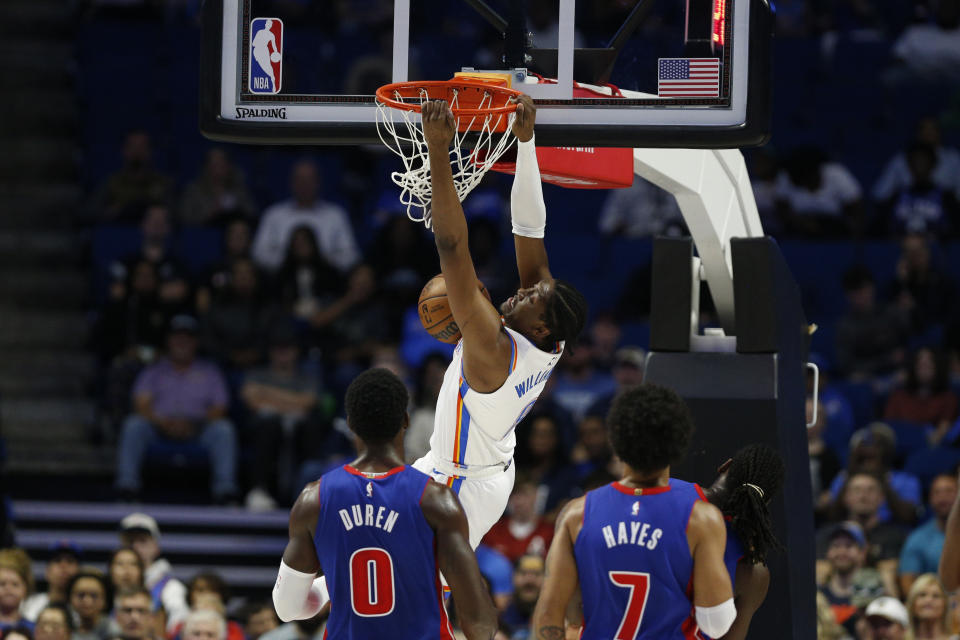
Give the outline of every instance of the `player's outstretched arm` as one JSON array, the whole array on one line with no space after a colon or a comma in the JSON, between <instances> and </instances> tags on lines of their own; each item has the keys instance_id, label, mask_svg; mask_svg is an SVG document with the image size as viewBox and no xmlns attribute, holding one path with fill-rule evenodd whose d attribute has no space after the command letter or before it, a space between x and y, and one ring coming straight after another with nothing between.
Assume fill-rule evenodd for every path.
<instances>
[{"instance_id":1,"label":"player's outstretched arm","mask_svg":"<svg viewBox=\"0 0 960 640\"><path fill-rule=\"evenodd\" d=\"M450 145L456 129L455 120L448 104L443 101L431 101L424 104L421 111L424 135L428 145L432 192L432 226L452 313L463 335L465 368L469 384L479 392L493 391L502 384L507 374L511 348L510 340L502 330L498 312L483 295L477 285L477 275L469 252L467 226L463 211L455 190L449 158Z\"/></svg>"},{"instance_id":2,"label":"player's outstretched arm","mask_svg":"<svg viewBox=\"0 0 960 640\"><path fill-rule=\"evenodd\" d=\"M726 528L721 511L713 505L705 501L696 502L690 515L687 532L694 563L693 570L693 601L697 623L703 631L712 637L721 637L728 632L736 616L731 579L724 563L724 555L726 544Z\"/></svg>"},{"instance_id":3,"label":"player's outstretched arm","mask_svg":"<svg viewBox=\"0 0 960 640\"><path fill-rule=\"evenodd\" d=\"M945 529L945 538L938 568L939 577L948 593L960 588L960 495L958 495L949 514Z\"/></svg>"},{"instance_id":4,"label":"player's outstretched arm","mask_svg":"<svg viewBox=\"0 0 960 640\"><path fill-rule=\"evenodd\" d=\"M574 553L574 543L583 519L584 498L578 498L568 504L559 517L555 535L547 556L544 582L532 619L533 639L538 640L563 640L565 636L565 615L569 603L578 589L578 573Z\"/></svg>"},{"instance_id":5,"label":"player's outstretched arm","mask_svg":"<svg viewBox=\"0 0 960 640\"><path fill-rule=\"evenodd\" d=\"M318 614L329 598L322 580L318 579L317 575L321 570L314 545L312 528L317 521L319 513L319 480L307 485L301 493L291 510L288 527L289 540L284 552L273 593L274 605L280 619L286 622L299 619L309 619Z\"/></svg>"},{"instance_id":6,"label":"player's outstretched arm","mask_svg":"<svg viewBox=\"0 0 960 640\"><path fill-rule=\"evenodd\" d=\"M444 485L431 481L425 489L421 502L421 508L430 526L434 529L437 541L437 552L440 569L449 584L463 630L468 640L491 640L497 631L497 613L481 576L475 555L469 544L468 525L466 516L454 493Z\"/></svg>"},{"instance_id":7,"label":"player's outstretched arm","mask_svg":"<svg viewBox=\"0 0 960 640\"><path fill-rule=\"evenodd\" d=\"M551 278L543 237L546 223L546 212L534 139L534 128L536 116L536 107L531 97L523 95L511 100L519 104L512 130L518 141L516 170L511 193L511 217L518 270L522 288L528 288L542 280Z\"/></svg>"},{"instance_id":8,"label":"player's outstretched arm","mask_svg":"<svg viewBox=\"0 0 960 640\"><path fill-rule=\"evenodd\" d=\"M735 595L736 617L729 630L720 640L745 640L747 635L752 618L766 597L770 580L770 573L768 568L761 564L750 564L742 561L737 568L734 591Z\"/></svg>"}]
</instances>

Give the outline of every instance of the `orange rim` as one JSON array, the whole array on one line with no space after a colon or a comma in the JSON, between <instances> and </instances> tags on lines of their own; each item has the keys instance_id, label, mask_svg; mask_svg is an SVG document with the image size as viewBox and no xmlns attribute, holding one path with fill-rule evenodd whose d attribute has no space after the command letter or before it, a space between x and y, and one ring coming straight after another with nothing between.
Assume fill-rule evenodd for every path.
<instances>
[{"instance_id":1,"label":"orange rim","mask_svg":"<svg viewBox=\"0 0 960 640\"><path fill-rule=\"evenodd\" d=\"M451 107L454 115L472 117L513 113L518 104L509 102L509 98L521 96L522 92L495 84L478 81L469 81L453 80L451 81L421 81L394 83L382 86L376 92L377 101L395 109L417 112L421 111L422 102L404 102L403 99L417 100L422 99L421 93L425 91L428 99L440 99L450 103L456 96L460 105L465 103L469 106ZM496 106L482 107L478 106L485 95L490 95L492 100L503 104Z\"/></svg>"}]
</instances>

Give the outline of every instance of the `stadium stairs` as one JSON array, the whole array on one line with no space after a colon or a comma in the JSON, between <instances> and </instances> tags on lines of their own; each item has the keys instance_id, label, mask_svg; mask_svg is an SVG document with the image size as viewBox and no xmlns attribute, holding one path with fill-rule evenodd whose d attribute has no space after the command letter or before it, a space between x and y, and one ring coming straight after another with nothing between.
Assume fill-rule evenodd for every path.
<instances>
[{"instance_id":1,"label":"stadium stairs","mask_svg":"<svg viewBox=\"0 0 960 640\"><path fill-rule=\"evenodd\" d=\"M4 99L0 105L0 419L8 448L6 485L16 495L42 492L59 496L69 489L82 490L83 483L63 482L63 478L76 476L104 478L112 474L112 453L88 443L94 408L88 395L95 371L92 357L84 349L89 329L85 308L89 289L82 235L75 226L82 204L78 127L82 116L77 102L73 2L71 0L6 0L0 4L0 55L14 71L7 74ZM48 493L51 485L59 485L61 493Z\"/></svg>"},{"instance_id":2,"label":"stadium stairs","mask_svg":"<svg viewBox=\"0 0 960 640\"><path fill-rule=\"evenodd\" d=\"M252 513L236 508L160 505L125 505L113 503L24 501L14 501L13 510L17 528L15 541L35 559L34 568L37 579L41 581L51 545L62 539L74 540L83 550L83 563L104 569L110 555L118 546L118 524L123 517L135 510L148 513L157 519L160 528L162 553L173 565L175 576L185 582L200 571L215 571L226 580L232 597L267 598L276 576L279 560L287 540L287 512Z\"/></svg>"}]
</instances>

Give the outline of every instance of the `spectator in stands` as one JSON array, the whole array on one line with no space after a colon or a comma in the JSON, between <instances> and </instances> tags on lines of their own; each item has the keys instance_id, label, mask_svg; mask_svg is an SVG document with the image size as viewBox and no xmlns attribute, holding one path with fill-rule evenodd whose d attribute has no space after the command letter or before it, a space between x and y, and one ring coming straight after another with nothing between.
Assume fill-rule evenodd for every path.
<instances>
[{"instance_id":1,"label":"spectator in stands","mask_svg":"<svg viewBox=\"0 0 960 640\"><path fill-rule=\"evenodd\" d=\"M34 630L34 640L70 640L74 629L73 618L65 604L56 603L48 605L38 613Z\"/></svg>"},{"instance_id":2,"label":"spectator in stands","mask_svg":"<svg viewBox=\"0 0 960 640\"><path fill-rule=\"evenodd\" d=\"M932 183L947 193L957 193L960 188L960 151L954 148L943 146L939 123L935 117L921 118L917 124L914 137L914 143L932 149L936 157L931 177ZM914 185L915 178L911 171L907 151L901 151L888 161L880 178L873 189L873 199L879 202L889 201L896 193L910 190Z\"/></svg>"},{"instance_id":3,"label":"spectator in stands","mask_svg":"<svg viewBox=\"0 0 960 640\"><path fill-rule=\"evenodd\" d=\"M901 551L898 570L901 593L908 594L918 574L936 573L944 542L946 521L952 505L958 494L958 480L954 474L940 474L932 480L929 495L929 509L933 515L926 523L916 528L908 537Z\"/></svg>"},{"instance_id":4,"label":"spectator in stands","mask_svg":"<svg viewBox=\"0 0 960 640\"><path fill-rule=\"evenodd\" d=\"M635 175L632 186L626 189L612 189L604 203L599 220L599 230L602 235L631 237L635 238L665 235L677 236L685 233L686 227L679 207L673 194L666 191L643 178Z\"/></svg>"},{"instance_id":5,"label":"spectator in stands","mask_svg":"<svg viewBox=\"0 0 960 640\"><path fill-rule=\"evenodd\" d=\"M370 270L361 266L348 280L320 254L315 234L306 225L293 229L282 265L276 279L276 288L287 312L319 329L324 329L348 312L351 308L364 300L372 293L373 285Z\"/></svg>"},{"instance_id":6,"label":"spectator in stands","mask_svg":"<svg viewBox=\"0 0 960 640\"><path fill-rule=\"evenodd\" d=\"M215 224L231 216L251 217L255 211L255 206L246 185L243 173L233 164L225 149L215 148L207 152L201 175L186 187L180 205L180 220L183 225L196 226Z\"/></svg>"},{"instance_id":7,"label":"spectator in stands","mask_svg":"<svg viewBox=\"0 0 960 640\"><path fill-rule=\"evenodd\" d=\"M112 591L105 575L100 571L90 568L82 568L70 581L67 592L69 604L76 621L76 629L72 636L72 640L108 640L117 635L117 629L108 614L112 601Z\"/></svg>"},{"instance_id":8,"label":"spectator in stands","mask_svg":"<svg viewBox=\"0 0 960 640\"><path fill-rule=\"evenodd\" d=\"M153 607L150 594L141 584L140 586L128 586L119 591L114 601L114 607L116 623L119 628L119 639L124 640L152 640L151 617Z\"/></svg>"},{"instance_id":9,"label":"spectator in stands","mask_svg":"<svg viewBox=\"0 0 960 640\"><path fill-rule=\"evenodd\" d=\"M822 508L829 504L832 499L829 489L832 481L842 469L841 462L833 451L828 448L822 436L827 427L828 417L821 404L817 413L817 418L813 425L807 428L807 436L813 499L815 504ZM806 402L807 423L811 421L813 410L813 399L809 397Z\"/></svg>"},{"instance_id":10,"label":"spectator in stands","mask_svg":"<svg viewBox=\"0 0 960 640\"><path fill-rule=\"evenodd\" d=\"M900 601L893 597L883 596L871 602L867 607L865 613L867 624L871 634L870 640L906 640L909 623L909 617L906 609Z\"/></svg>"},{"instance_id":11,"label":"spectator in stands","mask_svg":"<svg viewBox=\"0 0 960 640\"><path fill-rule=\"evenodd\" d=\"M243 627L245 635L248 640L257 640L262 635L278 627L279 623L273 604L265 600L248 603L240 612L238 617Z\"/></svg>"},{"instance_id":12,"label":"spectator in stands","mask_svg":"<svg viewBox=\"0 0 960 640\"><path fill-rule=\"evenodd\" d=\"M578 439L571 451L570 457L581 483L590 476L598 471L610 472L610 468L614 461L612 449L609 443L608 434L603 416L590 414L584 417L578 424Z\"/></svg>"},{"instance_id":13,"label":"spectator in stands","mask_svg":"<svg viewBox=\"0 0 960 640\"><path fill-rule=\"evenodd\" d=\"M849 640L852 638L847 634L846 630L837 623L834 613L827 599L822 592L818 590L816 598L817 631L816 640Z\"/></svg>"},{"instance_id":14,"label":"spectator in stands","mask_svg":"<svg viewBox=\"0 0 960 640\"><path fill-rule=\"evenodd\" d=\"M199 609L188 614L183 624L182 640L227 640L227 626L223 615L211 609Z\"/></svg>"},{"instance_id":15,"label":"spectator in stands","mask_svg":"<svg viewBox=\"0 0 960 640\"><path fill-rule=\"evenodd\" d=\"M853 433L850 442L850 451L847 470L840 472L834 479L829 490L836 499L841 497L844 484L848 478L860 472L871 475L878 479L882 485L881 503L878 517L881 522L895 520L908 525L914 522L922 500L921 487L918 479L910 473L893 469L893 461L896 449L896 436L890 427L882 423L874 423Z\"/></svg>"},{"instance_id":16,"label":"spectator in stands","mask_svg":"<svg viewBox=\"0 0 960 640\"><path fill-rule=\"evenodd\" d=\"M485 544L504 555L512 562L519 560L521 556L529 554L544 557L553 538L553 527L541 514L537 508L537 485L525 471L519 470L507 506L506 513L490 530L482 539Z\"/></svg>"},{"instance_id":17,"label":"spectator in stands","mask_svg":"<svg viewBox=\"0 0 960 640\"><path fill-rule=\"evenodd\" d=\"M222 577L214 572L202 572L192 577L187 586L187 598L191 611L210 610L221 616L225 614L226 603L229 598L228 588ZM245 636L243 629L238 623L228 619L226 640L244 640ZM174 636L181 636L185 624L174 630Z\"/></svg>"},{"instance_id":18,"label":"spectator in stands","mask_svg":"<svg viewBox=\"0 0 960 640\"><path fill-rule=\"evenodd\" d=\"M202 283L198 288L196 298L196 305L198 313L202 315L206 313L210 306L212 300L220 296L230 282L232 265L237 260L250 258L252 231L250 220L236 215L224 224L223 239L223 254L221 260L212 267Z\"/></svg>"},{"instance_id":19,"label":"spectator in stands","mask_svg":"<svg viewBox=\"0 0 960 640\"><path fill-rule=\"evenodd\" d=\"M550 513L557 509L567 499L573 496L577 486L577 477L565 451L559 426L555 418L548 413L537 412L521 422L516 429L517 445L515 456L518 469L523 469L537 487L537 511L543 513Z\"/></svg>"},{"instance_id":20,"label":"spectator in stands","mask_svg":"<svg viewBox=\"0 0 960 640\"><path fill-rule=\"evenodd\" d=\"M145 568L144 579L145 587L149 590L155 609L167 612L167 628L171 629L183 620L188 611L185 585L173 576L173 569L169 562L161 556L160 531L155 519L145 513L132 513L123 518L120 524L120 541L123 546L135 550Z\"/></svg>"},{"instance_id":21,"label":"spectator in stands","mask_svg":"<svg viewBox=\"0 0 960 640\"><path fill-rule=\"evenodd\" d=\"M950 633L948 615L949 617L948 597L936 574L932 572L919 576L910 589L906 600L906 607L909 617L909 637L913 640L956 640L957 636Z\"/></svg>"},{"instance_id":22,"label":"spectator in stands","mask_svg":"<svg viewBox=\"0 0 960 640\"><path fill-rule=\"evenodd\" d=\"M270 631L261 635L260 640L325 640L326 622L328 618L328 613L322 613L308 620L296 620L285 623ZM196 639L200 640L211 640L209 639Z\"/></svg>"},{"instance_id":23,"label":"spectator in stands","mask_svg":"<svg viewBox=\"0 0 960 640\"><path fill-rule=\"evenodd\" d=\"M605 416L608 412L617 393L628 387L640 385L643 380L646 356L646 351L638 347L624 347L615 351L612 364L611 373L616 384L616 388L594 401L587 413L591 415Z\"/></svg>"},{"instance_id":24,"label":"spectator in stands","mask_svg":"<svg viewBox=\"0 0 960 640\"><path fill-rule=\"evenodd\" d=\"M374 271L381 295L385 297L390 314L390 322L400 322L403 313L417 297L425 282L440 271L437 256L428 232L421 225L410 223L401 207L395 206L396 211L378 232L371 246L366 252L369 264ZM471 252L477 262L474 244L481 239L479 234L475 235L472 228L469 236ZM391 193L388 197L399 206L395 194ZM490 287L484 276L478 269L478 276Z\"/></svg>"},{"instance_id":25,"label":"spectator in stands","mask_svg":"<svg viewBox=\"0 0 960 640\"><path fill-rule=\"evenodd\" d=\"M214 298L203 320L204 343L207 351L228 371L242 371L260 363L263 353L263 339L269 328L279 318L280 310L266 300L257 270L253 262L245 258L239 258L233 262L230 268L230 279L218 297Z\"/></svg>"},{"instance_id":26,"label":"spectator in stands","mask_svg":"<svg viewBox=\"0 0 960 640\"><path fill-rule=\"evenodd\" d=\"M320 180L317 166L312 161L301 161L294 166L291 179L292 199L275 204L264 212L253 243L253 256L260 266L272 272L276 271L282 264L293 230L304 225L312 229L323 258L341 272L347 272L359 262L360 257L350 223L345 211L338 205L318 199Z\"/></svg>"},{"instance_id":27,"label":"spectator in stands","mask_svg":"<svg viewBox=\"0 0 960 640\"><path fill-rule=\"evenodd\" d=\"M844 517L860 525L867 538L867 566L876 567L882 576L885 587L889 593L897 593L898 587L896 576L900 551L906 537L906 531L899 525L889 522L882 522L879 517L879 511L884 495L881 480L874 475L866 473L856 473L846 482L842 494L842 502ZM824 530L818 534L818 546L822 552L824 548Z\"/></svg>"},{"instance_id":28,"label":"spectator in stands","mask_svg":"<svg viewBox=\"0 0 960 640\"><path fill-rule=\"evenodd\" d=\"M939 235L946 235L957 231L955 222L958 211L957 195L954 190L949 190L936 184L933 179L933 174L937 160L936 150L928 145L920 143L912 143L906 151L907 164L910 175L910 184L895 191L885 200L879 203L887 231L892 234L913 233L935 233Z\"/></svg>"},{"instance_id":29,"label":"spectator in stands","mask_svg":"<svg viewBox=\"0 0 960 640\"><path fill-rule=\"evenodd\" d=\"M236 475L237 444L233 426L225 417L228 404L227 387L222 375L214 364L196 359L198 325L193 317L181 315L173 318L170 325L167 357L145 369L138 377L132 393L136 413L127 418L123 426L118 448L116 487L121 497L128 499L137 496L141 483L141 467L149 445L163 438L176 441L193 441L209 451L212 470L211 489L215 502L226 503L235 500L237 492Z\"/></svg>"},{"instance_id":30,"label":"spectator in stands","mask_svg":"<svg viewBox=\"0 0 960 640\"><path fill-rule=\"evenodd\" d=\"M856 615L857 609L852 603L855 583L862 572L871 570L865 568L867 556L867 548L866 538L861 527L855 523L845 522L832 526L828 531L825 557L827 569L826 574L820 581L819 590L824 596L832 609L837 623L845 626Z\"/></svg>"},{"instance_id":31,"label":"spectator in stands","mask_svg":"<svg viewBox=\"0 0 960 640\"><path fill-rule=\"evenodd\" d=\"M143 210L146 205L153 202L169 202L172 195L172 181L153 167L151 138L148 133L142 130L134 130L127 133L122 147L123 163L120 169L109 176L96 197L97 217L103 221L115 221L134 220Z\"/></svg>"},{"instance_id":32,"label":"spectator in stands","mask_svg":"<svg viewBox=\"0 0 960 640\"><path fill-rule=\"evenodd\" d=\"M908 73L911 80L918 80L935 84L960 82L960 0L936 0L933 4L933 23L915 24L908 27L894 43L892 53Z\"/></svg>"},{"instance_id":33,"label":"spectator in stands","mask_svg":"<svg viewBox=\"0 0 960 640\"><path fill-rule=\"evenodd\" d=\"M611 313L607 312L602 312L595 318L590 326L590 333L592 344L592 355L595 367L603 371L610 371L614 365L617 348L620 343L622 336L621 328Z\"/></svg>"},{"instance_id":34,"label":"spectator in stands","mask_svg":"<svg viewBox=\"0 0 960 640\"><path fill-rule=\"evenodd\" d=\"M509 626L512 630L511 640L525 640L530 637L530 628L531 618L542 588L545 568L544 560L541 554L529 554L518 558L513 575L514 596L511 603L501 615L501 620Z\"/></svg>"},{"instance_id":35,"label":"spectator in stands","mask_svg":"<svg viewBox=\"0 0 960 640\"><path fill-rule=\"evenodd\" d=\"M132 548L122 547L112 554L107 565L107 571L114 593L120 593L127 589L132 589L144 586L144 565L142 559Z\"/></svg>"},{"instance_id":36,"label":"spectator in stands","mask_svg":"<svg viewBox=\"0 0 960 640\"><path fill-rule=\"evenodd\" d=\"M98 340L103 360L108 363L118 356L148 361L162 344L168 318L167 311L159 295L161 285L156 264L146 259L139 259L131 265L129 269L124 269L125 279L112 282L109 289L107 302L101 312Z\"/></svg>"},{"instance_id":37,"label":"spectator in stands","mask_svg":"<svg viewBox=\"0 0 960 640\"><path fill-rule=\"evenodd\" d=\"M953 285L946 273L933 265L931 257L930 237L923 234L909 234L901 241L901 254L897 264L895 280L890 285L888 298L893 301L898 313L906 322L910 332L915 335L922 335L927 332L934 326L944 322L952 305Z\"/></svg>"},{"instance_id":38,"label":"spectator in stands","mask_svg":"<svg viewBox=\"0 0 960 640\"><path fill-rule=\"evenodd\" d=\"M492 598L498 612L502 613L511 604L513 593L513 585L512 581L513 567L510 561L501 553L482 543L476 548L476 553L478 564L481 574L489 584Z\"/></svg>"},{"instance_id":39,"label":"spectator in stands","mask_svg":"<svg viewBox=\"0 0 960 640\"><path fill-rule=\"evenodd\" d=\"M170 209L164 204L152 204L145 209L141 221L141 246L135 254L111 265L111 273L116 281L126 281L129 273L137 262L145 260L155 265L159 283L157 294L161 305L169 315L189 309L191 305L191 287L184 268L175 257L173 251L173 230Z\"/></svg>"},{"instance_id":40,"label":"spectator in stands","mask_svg":"<svg viewBox=\"0 0 960 640\"><path fill-rule=\"evenodd\" d=\"M429 451L436 412L436 404L443 378L450 359L443 354L434 352L426 356L418 368L416 389L412 395L415 405L410 414L410 421L404 437L405 460L411 464Z\"/></svg>"},{"instance_id":41,"label":"spectator in stands","mask_svg":"<svg viewBox=\"0 0 960 640\"><path fill-rule=\"evenodd\" d=\"M786 234L815 238L834 237L847 237L860 231L862 226L861 216L863 208L861 188L856 179L844 165L829 161L822 151L812 148L800 148L791 153L777 179L776 196L778 215Z\"/></svg>"},{"instance_id":42,"label":"spectator in stands","mask_svg":"<svg viewBox=\"0 0 960 640\"><path fill-rule=\"evenodd\" d=\"M905 351L903 347L906 327L897 314L880 308L876 301L876 282L869 270L861 266L854 266L843 275L843 286L846 294L848 309L837 323L836 338L836 366L842 376L852 380L866 380L891 373L904 363Z\"/></svg>"},{"instance_id":43,"label":"spectator in stands","mask_svg":"<svg viewBox=\"0 0 960 640\"><path fill-rule=\"evenodd\" d=\"M958 413L958 398L949 386L946 358L929 348L922 348L913 353L905 384L891 393L884 412L884 419L910 422L919 425L933 425L936 430L929 435L933 444L939 443L950 428Z\"/></svg>"},{"instance_id":44,"label":"spectator in stands","mask_svg":"<svg viewBox=\"0 0 960 640\"><path fill-rule=\"evenodd\" d=\"M276 508L276 498L290 496L293 489L293 473L300 463L318 453L331 427L332 399L322 393L321 381L300 369L300 346L296 328L287 322L280 322L271 328L269 336L268 366L251 371L246 375L240 395L249 418L247 429L254 445L253 485L245 500L246 506L253 510L267 510Z\"/></svg>"},{"instance_id":45,"label":"spectator in stands","mask_svg":"<svg viewBox=\"0 0 960 640\"><path fill-rule=\"evenodd\" d=\"M567 350L560 362L555 376L556 380L551 393L552 398L576 420L582 419L596 400L609 394L616 390L616 382L608 372L600 371L594 366L592 339L585 335L578 344L575 351Z\"/></svg>"},{"instance_id":46,"label":"spectator in stands","mask_svg":"<svg viewBox=\"0 0 960 640\"><path fill-rule=\"evenodd\" d=\"M21 606L33 590L34 582L30 559L26 552L18 548L0 549L0 632L23 626L32 631L34 624L21 614Z\"/></svg>"},{"instance_id":47,"label":"spectator in stands","mask_svg":"<svg viewBox=\"0 0 960 640\"><path fill-rule=\"evenodd\" d=\"M20 626L9 629L4 633L2 635L3 640L33 640L33 634L31 629L25 626Z\"/></svg>"},{"instance_id":48,"label":"spectator in stands","mask_svg":"<svg viewBox=\"0 0 960 640\"><path fill-rule=\"evenodd\" d=\"M51 604L65 604L67 600L66 588L69 581L78 570L81 556L81 549L73 540L64 539L56 542L51 548L51 555L46 564L44 575L48 590L44 593L36 593L27 598L23 604L21 610L25 618L31 621L36 621L41 610Z\"/></svg>"}]
</instances>

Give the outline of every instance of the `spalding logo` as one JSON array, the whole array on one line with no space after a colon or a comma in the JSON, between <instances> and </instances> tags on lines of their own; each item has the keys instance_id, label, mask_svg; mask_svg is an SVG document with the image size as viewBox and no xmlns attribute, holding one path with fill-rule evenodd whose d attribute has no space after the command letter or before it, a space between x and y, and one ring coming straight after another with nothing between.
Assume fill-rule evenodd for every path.
<instances>
[{"instance_id":1,"label":"spalding logo","mask_svg":"<svg viewBox=\"0 0 960 640\"><path fill-rule=\"evenodd\" d=\"M437 339L444 340L452 337L460 333L460 331L455 321L451 321L444 329L434 335Z\"/></svg>"},{"instance_id":2,"label":"spalding logo","mask_svg":"<svg viewBox=\"0 0 960 640\"><path fill-rule=\"evenodd\" d=\"M428 326L432 324L433 320L430 314L429 304L425 303L421 307L421 315Z\"/></svg>"}]
</instances>

